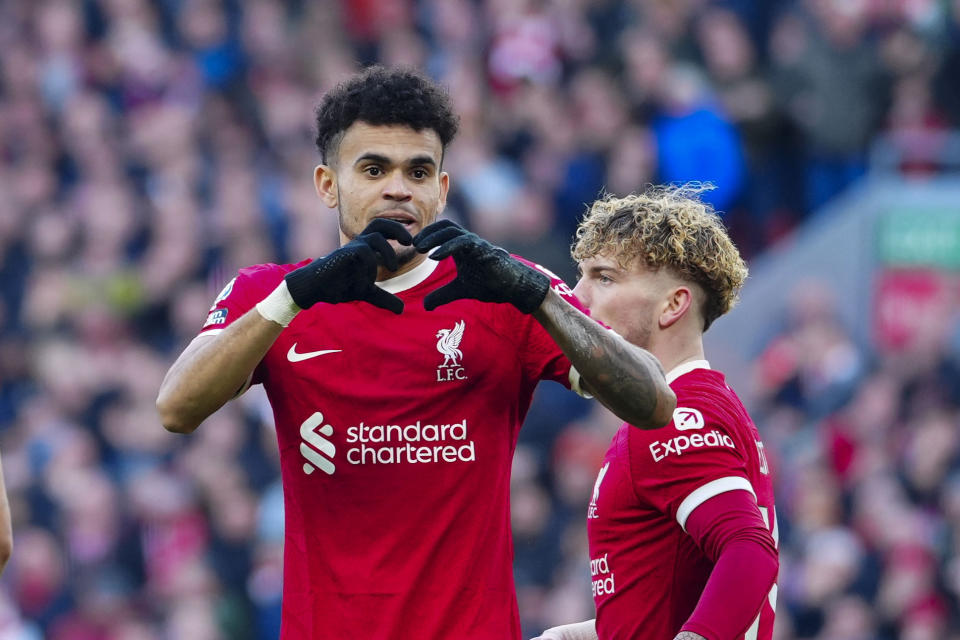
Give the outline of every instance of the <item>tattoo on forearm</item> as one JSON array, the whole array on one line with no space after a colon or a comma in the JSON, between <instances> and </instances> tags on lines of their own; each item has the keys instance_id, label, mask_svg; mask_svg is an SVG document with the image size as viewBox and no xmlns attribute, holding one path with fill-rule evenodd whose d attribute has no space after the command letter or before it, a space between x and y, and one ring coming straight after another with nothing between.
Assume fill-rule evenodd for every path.
<instances>
[{"instance_id":1,"label":"tattoo on forearm","mask_svg":"<svg viewBox=\"0 0 960 640\"><path fill-rule=\"evenodd\" d=\"M652 355L608 334L600 325L558 297L555 304L544 305L536 316L563 350L581 375L591 393L613 412L626 421L639 426L648 426L656 413L663 375L659 362Z\"/></svg>"}]
</instances>

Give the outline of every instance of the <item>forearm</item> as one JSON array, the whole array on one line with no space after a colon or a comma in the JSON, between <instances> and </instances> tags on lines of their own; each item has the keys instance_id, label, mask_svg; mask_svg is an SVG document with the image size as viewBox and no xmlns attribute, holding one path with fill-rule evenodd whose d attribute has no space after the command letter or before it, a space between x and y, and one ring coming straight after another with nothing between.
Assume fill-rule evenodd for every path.
<instances>
[{"instance_id":1,"label":"forearm","mask_svg":"<svg viewBox=\"0 0 960 640\"><path fill-rule=\"evenodd\" d=\"M176 361L165 376L157 398L157 408L164 427L173 432L189 433L236 394L283 330L283 326L262 317L256 309L252 309L220 333L192 344Z\"/></svg>"},{"instance_id":2,"label":"forearm","mask_svg":"<svg viewBox=\"0 0 960 640\"><path fill-rule=\"evenodd\" d=\"M5 487L5 483L3 478L2 467L0 467L0 573L2 573L12 554L13 545L12 522L9 503Z\"/></svg>"},{"instance_id":3,"label":"forearm","mask_svg":"<svg viewBox=\"0 0 960 640\"><path fill-rule=\"evenodd\" d=\"M606 329L571 305L551 289L543 302L533 315L555 340L581 376L591 394L624 421L641 428L659 428L670 422L677 399L665 380L661 364L652 354L630 343L615 333Z\"/></svg>"}]
</instances>

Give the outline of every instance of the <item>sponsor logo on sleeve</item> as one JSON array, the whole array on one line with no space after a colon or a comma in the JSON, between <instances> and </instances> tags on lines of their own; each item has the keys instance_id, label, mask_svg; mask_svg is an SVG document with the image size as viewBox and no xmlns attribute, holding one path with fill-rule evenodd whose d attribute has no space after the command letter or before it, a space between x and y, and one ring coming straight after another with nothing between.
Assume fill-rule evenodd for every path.
<instances>
[{"instance_id":1,"label":"sponsor logo on sleeve","mask_svg":"<svg viewBox=\"0 0 960 640\"><path fill-rule=\"evenodd\" d=\"M705 423L702 413L698 410L694 408L681 407L677 407L673 414L674 425L678 431L682 431L698 429L702 429Z\"/></svg>"},{"instance_id":2,"label":"sponsor logo on sleeve","mask_svg":"<svg viewBox=\"0 0 960 640\"><path fill-rule=\"evenodd\" d=\"M558 294L562 296L567 298L571 298L575 297L572 289L563 281L559 281L552 286L552 289Z\"/></svg>"},{"instance_id":3,"label":"sponsor logo on sleeve","mask_svg":"<svg viewBox=\"0 0 960 640\"><path fill-rule=\"evenodd\" d=\"M215 299L211 308L212 309L216 307L218 303L224 300L229 296L232 291L236 278L233 278L228 282Z\"/></svg>"},{"instance_id":4,"label":"sponsor logo on sleeve","mask_svg":"<svg viewBox=\"0 0 960 640\"><path fill-rule=\"evenodd\" d=\"M228 314L228 309L216 309L209 313L203 327L204 328L215 325L225 324Z\"/></svg>"},{"instance_id":5,"label":"sponsor logo on sleeve","mask_svg":"<svg viewBox=\"0 0 960 640\"><path fill-rule=\"evenodd\" d=\"M206 320L202 328L217 325L225 324L228 314L228 310L223 308L217 309L219 303L226 299L232 291L236 278L232 278L218 295L211 306Z\"/></svg>"},{"instance_id":6,"label":"sponsor logo on sleeve","mask_svg":"<svg viewBox=\"0 0 960 640\"><path fill-rule=\"evenodd\" d=\"M532 266L546 275L552 280L551 287L555 292L562 296L575 299L572 289L556 274L547 268L539 264L535 263L529 262Z\"/></svg>"},{"instance_id":7,"label":"sponsor logo on sleeve","mask_svg":"<svg viewBox=\"0 0 960 640\"><path fill-rule=\"evenodd\" d=\"M540 264L534 264L533 266L549 277L552 281L551 288L560 295L566 297L575 297L571 288L556 274Z\"/></svg>"}]
</instances>

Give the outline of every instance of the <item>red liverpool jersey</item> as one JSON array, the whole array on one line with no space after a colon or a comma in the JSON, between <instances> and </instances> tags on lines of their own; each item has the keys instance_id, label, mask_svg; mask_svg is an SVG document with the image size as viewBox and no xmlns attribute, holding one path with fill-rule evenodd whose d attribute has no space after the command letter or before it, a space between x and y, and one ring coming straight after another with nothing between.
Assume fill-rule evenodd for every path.
<instances>
[{"instance_id":1,"label":"red liverpool jersey","mask_svg":"<svg viewBox=\"0 0 960 640\"><path fill-rule=\"evenodd\" d=\"M285 499L285 545L282 637L286 640L331 638L358 639L462 638L499 640L521 637L513 579L509 497L510 468L519 430L538 380L549 379L570 385L571 364L538 322L509 305L460 300L427 312L422 305L425 295L452 280L457 270L450 258L438 263L429 259L412 271L380 284L406 303L401 316L363 302L317 305L298 314L281 334L254 373L253 383L263 382L274 411ZM262 265L242 270L218 298L203 329L207 332L224 328L271 292L295 265ZM554 289L579 307L569 288L554 277Z\"/></svg>"},{"instance_id":2,"label":"red liverpool jersey","mask_svg":"<svg viewBox=\"0 0 960 640\"><path fill-rule=\"evenodd\" d=\"M720 372L710 370L706 361L695 361L667 374L678 401L672 422L660 430L643 430L624 424L614 437L597 478L587 519L593 592L597 611L596 627L600 639L655 639L674 638L695 608L714 566L683 528L689 515L707 500L726 491L743 490L753 494L763 519L776 542L777 532L771 477L760 437L745 409ZM740 638L771 640L776 596L775 584L750 627L744 628Z\"/></svg>"}]
</instances>

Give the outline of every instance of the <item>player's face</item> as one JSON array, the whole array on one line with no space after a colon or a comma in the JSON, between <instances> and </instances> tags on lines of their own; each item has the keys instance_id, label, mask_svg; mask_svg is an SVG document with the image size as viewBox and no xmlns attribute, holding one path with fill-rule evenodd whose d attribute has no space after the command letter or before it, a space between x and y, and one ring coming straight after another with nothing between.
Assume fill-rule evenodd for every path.
<instances>
[{"instance_id":1,"label":"player's face","mask_svg":"<svg viewBox=\"0 0 960 640\"><path fill-rule=\"evenodd\" d=\"M318 194L330 208L338 208L341 245L356 237L375 217L398 220L413 235L434 221L445 206L449 183L449 176L440 170L442 147L438 134L430 129L416 131L406 126L374 125L357 121L344 132L335 160L329 165L320 165L314 173ZM402 265L418 255L413 247L404 247L391 240Z\"/></svg>"},{"instance_id":2,"label":"player's face","mask_svg":"<svg viewBox=\"0 0 960 640\"><path fill-rule=\"evenodd\" d=\"M664 275L638 264L623 269L612 257L601 255L581 261L580 266L581 276L574 290L577 297L590 311L592 316L613 329L631 343L646 349L652 348L651 339L659 324L659 317L663 309L667 283Z\"/></svg>"}]
</instances>

